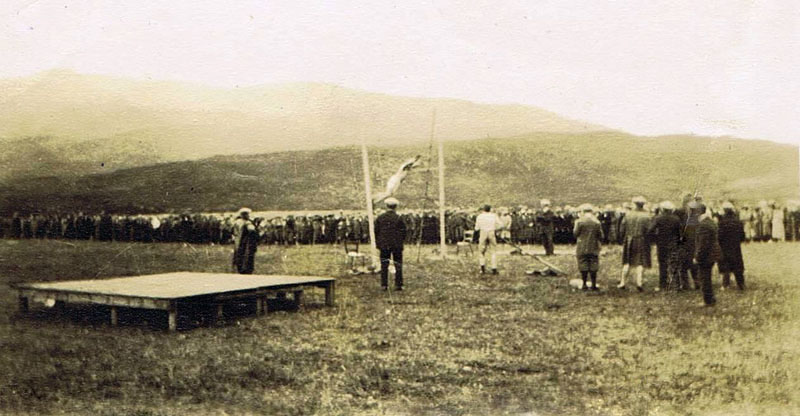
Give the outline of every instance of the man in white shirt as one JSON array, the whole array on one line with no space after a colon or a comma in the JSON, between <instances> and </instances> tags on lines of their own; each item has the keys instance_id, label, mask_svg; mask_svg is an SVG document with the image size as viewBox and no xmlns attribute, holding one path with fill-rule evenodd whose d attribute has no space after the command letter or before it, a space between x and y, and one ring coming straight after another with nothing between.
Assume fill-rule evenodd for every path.
<instances>
[{"instance_id":1,"label":"man in white shirt","mask_svg":"<svg viewBox=\"0 0 800 416\"><path fill-rule=\"evenodd\" d=\"M497 244L496 240L495 231L502 228L503 225L497 215L491 212L491 206L485 205L482 213L478 215L475 221L475 231L479 231L479 240L480 266L481 274L485 274L486 260L486 252L489 251L491 256L491 273L497 275L496 248Z\"/></svg>"}]
</instances>

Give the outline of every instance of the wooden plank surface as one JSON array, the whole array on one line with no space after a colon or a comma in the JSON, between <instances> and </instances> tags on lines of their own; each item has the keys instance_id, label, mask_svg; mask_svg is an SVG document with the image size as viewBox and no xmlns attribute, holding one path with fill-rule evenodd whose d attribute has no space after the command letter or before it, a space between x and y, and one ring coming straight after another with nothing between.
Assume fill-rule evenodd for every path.
<instances>
[{"instance_id":1,"label":"wooden plank surface","mask_svg":"<svg viewBox=\"0 0 800 416\"><path fill-rule=\"evenodd\" d=\"M275 275L244 275L229 273L176 272L172 273L103 279L39 283L21 283L12 285L16 288L94 294L112 295L159 299L175 299L232 292L288 286L333 282L335 279L330 277Z\"/></svg>"}]
</instances>

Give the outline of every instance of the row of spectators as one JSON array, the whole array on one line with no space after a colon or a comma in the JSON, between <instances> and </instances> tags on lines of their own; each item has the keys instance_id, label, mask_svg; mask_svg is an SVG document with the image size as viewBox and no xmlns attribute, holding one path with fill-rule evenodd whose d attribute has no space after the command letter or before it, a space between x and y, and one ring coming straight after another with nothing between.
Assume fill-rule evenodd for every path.
<instances>
[{"instance_id":1,"label":"row of spectators","mask_svg":"<svg viewBox=\"0 0 800 416\"><path fill-rule=\"evenodd\" d=\"M184 242L198 244L231 244L235 213L137 215L85 214L80 212L72 214L43 214L15 215L0 219L0 238L36 238L136 242ZM325 244L369 241L368 222L365 213L339 213L254 214L254 221L258 226L261 244ZM552 234L555 244L570 244L575 242L572 230L579 213L570 206L553 208L553 215L543 215L543 210L524 207L497 209L499 216L506 226L499 237L518 244L541 244L546 234ZM796 205L781 206L763 201L755 206L742 205L738 210L738 214L745 227L746 241L800 240L800 208ZM407 243L439 243L439 217L437 212L408 210L400 213L407 226ZM462 241L474 227L477 210L447 210L445 229L448 243ZM627 203L617 207L607 205L595 213L602 224L606 244L620 244L620 224L625 215L631 208ZM712 203L710 207L715 214L719 212Z\"/></svg>"}]
</instances>

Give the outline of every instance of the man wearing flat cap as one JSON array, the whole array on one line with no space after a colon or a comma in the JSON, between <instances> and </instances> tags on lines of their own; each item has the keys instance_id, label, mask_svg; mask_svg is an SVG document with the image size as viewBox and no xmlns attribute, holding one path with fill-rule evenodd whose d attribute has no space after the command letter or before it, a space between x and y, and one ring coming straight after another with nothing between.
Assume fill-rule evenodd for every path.
<instances>
[{"instance_id":1,"label":"man wearing flat cap","mask_svg":"<svg viewBox=\"0 0 800 416\"><path fill-rule=\"evenodd\" d=\"M599 265L599 257L603 235L602 226L600 222L593 214L593 207L589 204L584 204L579 207L582 216L575 222L573 232L577 240L576 249L576 256L583 283L582 290L588 290L587 277L591 277L591 290L598 290L596 282Z\"/></svg>"},{"instance_id":2,"label":"man wearing flat cap","mask_svg":"<svg viewBox=\"0 0 800 416\"><path fill-rule=\"evenodd\" d=\"M236 220L233 225L234 249L232 264L238 274L252 274L254 270L254 258L259 238L257 227L255 223L250 219L251 210L248 208L243 208L238 211Z\"/></svg>"},{"instance_id":3,"label":"man wearing flat cap","mask_svg":"<svg viewBox=\"0 0 800 416\"><path fill-rule=\"evenodd\" d=\"M704 204L698 202L696 209L700 215L695 234L695 243L694 262L698 267L698 273L704 301L706 306L713 306L716 302L713 291L711 279L712 267L721 259L721 249L718 240L718 228Z\"/></svg>"},{"instance_id":4,"label":"man wearing flat cap","mask_svg":"<svg viewBox=\"0 0 800 416\"><path fill-rule=\"evenodd\" d=\"M376 218L375 223L375 229L376 245L380 252L381 271L380 272L382 290L388 290L388 275L390 258L394 262L395 270L395 290L399 291L403 289L403 255L404 243L406 236L406 227L405 223L396 211L400 201L390 196L384 200L387 210Z\"/></svg>"},{"instance_id":5,"label":"man wearing flat cap","mask_svg":"<svg viewBox=\"0 0 800 416\"><path fill-rule=\"evenodd\" d=\"M722 276L722 286L723 290L728 288L730 284L730 273L734 274L737 285L740 290L744 290L745 286L744 273L744 267L741 249L741 243L745 238L744 226L735 210L734 206L731 202L727 201L722 204L723 214L719 220L718 229L718 239L721 250L721 258L718 264L718 269Z\"/></svg>"},{"instance_id":6,"label":"man wearing flat cap","mask_svg":"<svg viewBox=\"0 0 800 416\"><path fill-rule=\"evenodd\" d=\"M638 290L643 292L642 281L644 268L650 269L651 265L651 252L648 236L651 220L649 213L645 211L644 207L646 200L640 196L632 199L635 208L624 217L621 224L621 231L623 238L623 252L622 259L623 267L618 288L624 289L626 285L628 272L631 266L635 268L636 284Z\"/></svg>"},{"instance_id":7,"label":"man wearing flat cap","mask_svg":"<svg viewBox=\"0 0 800 416\"><path fill-rule=\"evenodd\" d=\"M539 202L542 207L542 211L537 215L536 220L540 230L541 240L545 250L545 254L549 256L554 254L554 245L555 223L556 217L551 208L551 202L547 199L543 199Z\"/></svg>"},{"instance_id":8,"label":"man wearing flat cap","mask_svg":"<svg viewBox=\"0 0 800 416\"><path fill-rule=\"evenodd\" d=\"M700 205L697 201L690 200L685 204L685 208L681 211L676 212L682 220L682 231L679 246L679 250L681 258L680 265L680 285L679 289L691 289L692 287L689 282L689 275L691 278L693 287L696 291L700 289L700 279L697 264L694 263L693 258L695 252L696 236L696 230L699 223L700 212L699 209Z\"/></svg>"},{"instance_id":9,"label":"man wearing flat cap","mask_svg":"<svg viewBox=\"0 0 800 416\"><path fill-rule=\"evenodd\" d=\"M679 281L679 262L680 258L677 251L677 248L681 233L681 220L674 212L676 207L669 201L664 201L659 205L660 213L654 218L648 231L655 240L657 251L657 255L659 266L659 290L665 290L671 284L677 288Z\"/></svg>"},{"instance_id":10,"label":"man wearing flat cap","mask_svg":"<svg viewBox=\"0 0 800 416\"><path fill-rule=\"evenodd\" d=\"M496 237L496 232L504 227L504 225L496 214L491 211L491 206L487 204L482 207L483 212L476 217L474 229L479 233L479 262L481 275L486 272L486 254L489 253L490 257L490 261L491 273L495 275L498 274L497 267L496 248L497 244Z\"/></svg>"}]
</instances>

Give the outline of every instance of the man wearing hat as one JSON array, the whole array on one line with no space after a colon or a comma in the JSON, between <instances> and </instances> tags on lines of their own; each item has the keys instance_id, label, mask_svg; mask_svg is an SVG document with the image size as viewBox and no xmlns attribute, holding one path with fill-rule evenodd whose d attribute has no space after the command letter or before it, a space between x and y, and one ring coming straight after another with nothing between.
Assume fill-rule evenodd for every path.
<instances>
[{"instance_id":1,"label":"man wearing hat","mask_svg":"<svg viewBox=\"0 0 800 416\"><path fill-rule=\"evenodd\" d=\"M549 256L554 254L554 245L555 221L556 217L551 208L551 202L547 199L542 199L540 203L542 207L542 211L537 215L536 220L539 227L541 239L545 250L545 254Z\"/></svg>"},{"instance_id":2,"label":"man wearing hat","mask_svg":"<svg viewBox=\"0 0 800 416\"><path fill-rule=\"evenodd\" d=\"M497 274L496 247L497 245L495 232L503 228L503 224L496 214L492 213L490 205L485 205L482 209L483 212L476 217L474 230L479 232L479 261L481 274L484 274L486 270L486 252L490 252L491 261L490 265L492 274Z\"/></svg>"},{"instance_id":3,"label":"man wearing hat","mask_svg":"<svg viewBox=\"0 0 800 416\"><path fill-rule=\"evenodd\" d=\"M587 276L591 276L592 290L598 290L596 283L597 273L599 269L599 255L603 238L602 226L600 222L593 214L593 207L589 204L583 204L579 208L582 214L580 218L575 222L573 232L577 240L576 255L578 266L583 282L582 289L587 291Z\"/></svg>"},{"instance_id":4,"label":"man wearing hat","mask_svg":"<svg viewBox=\"0 0 800 416\"><path fill-rule=\"evenodd\" d=\"M648 231L650 235L654 237L657 249L657 255L659 266L659 290L665 290L671 284L677 287L679 280L679 257L677 251L677 246L680 238L681 228L681 220L674 212L676 207L669 201L663 201L659 206L660 210L659 214L654 218Z\"/></svg>"},{"instance_id":5,"label":"man wearing hat","mask_svg":"<svg viewBox=\"0 0 800 416\"><path fill-rule=\"evenodd\" d=\"M718 229L717 225L711 217L710 212L703 203L697 203L697 210L700 215L696 230L694 260L698 267L698 273L704 301L706 306L713 306L716 302L713 291L711 279L711 274L714 264L720 260L721 256L721 249L718 240Z\"/></svg>"},{"instance_id":6,"label":"man wearing hat","mask_svg":"<svg viewBox=\"0 0 800 416\"><path fill-rule=\"evenodd\" d=\"M250 219L251 210L248 208L243 208L238 211L236 220L233 225L234 249L232 264L236 269L239 274L252 274L254 270L254 258L259 237L256 225Z\"/></svg>"},{"instance_id":7,"label":"man wearing hat","mask_svg":"<svg viewBox=\"0 0 800 416\"><path fill-rule=\"evenodd\" d=\"M627 277L628 272L631 266L635 268L637 290L643 291L642 285L643 269L651 267L651 252L647 234L650 227L651 219L649 213L645 211L644 206L646 201L643 197L639 196L632 199L635 208L624 217L621 224L621 231L623 239L623 252L622 259L623 267L618 288L624 289L626 285Z\"/></svg>"},{"instance_id":8,"label":"man wearing hat","mask_svg":"<svg viewBox=\"0 0 800 416\"><path fill-rule=\"evenodd\" d=\"M695 247L695 233L698 222L699 215L698 210L699 204L693 200L692 194L686 193L682 200L682 207L675 212L681 221L681 237L678 244L679 262L679 283L678 291L691 289L689 281L690 274L695 289L699 289L699 280L697 266L693 263L693 259Z\"/></svg>"},{"instance_id":9,"label":"man wearing hat","mask_svg":"<svg viewBox=\"0 0 800 416\"><path fill-rule=\"evenodd\" d=\"M738 215L735 211L734 205L731 202L727 201L722 204L723 214L719 219L718 230L718 238L721 251L721 258L718 264L718 269L722 276L722 286L723 290L729 287L730 283L730 273L734 274L737 285L740 290L744 290L745 286L744 277L744 267L741 249L741 243L745 238L744 226L740 220Z\"/></svg>"},{"instance_id":10,"label":"man wearing hat","mask_svg":"<svg viewBox=\"0 0 800 416\"><path fill-rule=\"evenodd\" d=\"M376 218L375 223L375 231L376 245L380 252L381 274L381 285L383 290L388 290L388 275L390 258L394 262L395 270L395 290L399 291L403 289L403 278L402 273L403 267L403 253L404 243L406 236L406 225L396 211L400 201L390 196L384 200L387 210Z\"/></svg>"}]
</instances>

